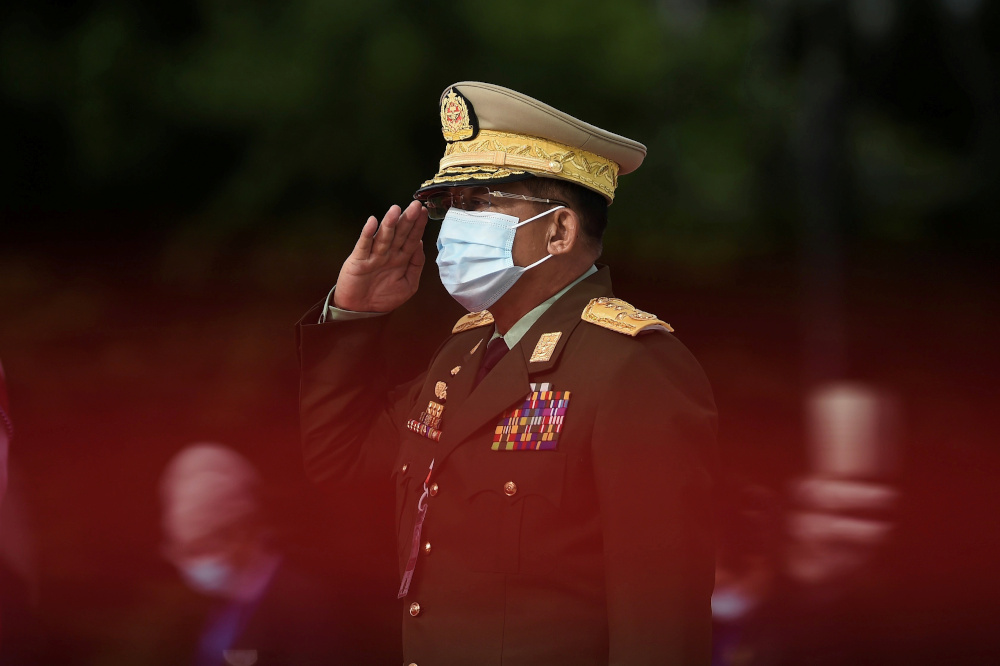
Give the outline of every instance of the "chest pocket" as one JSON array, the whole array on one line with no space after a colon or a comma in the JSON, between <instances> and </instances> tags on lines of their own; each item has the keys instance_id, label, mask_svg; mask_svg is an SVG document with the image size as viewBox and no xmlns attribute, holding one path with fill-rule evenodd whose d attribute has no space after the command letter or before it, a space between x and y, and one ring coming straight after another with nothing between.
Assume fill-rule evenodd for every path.
<instances>
[{"instance_id":1,"label":"chest pocket","mask_svg":"<svg viewBox=\"0 0 1000 666\"><path fill-rule=\"evenodd\" d=\"M463 499L462 516L465 547L471 569L482 572L515 573L551 568L555 564L553 530L546 528L558 525L566 468L566 455L555 450L521 455L504 455L490 454L479 458L474 473L460 474L459 490Z\"/></svg>"}]
</instances>

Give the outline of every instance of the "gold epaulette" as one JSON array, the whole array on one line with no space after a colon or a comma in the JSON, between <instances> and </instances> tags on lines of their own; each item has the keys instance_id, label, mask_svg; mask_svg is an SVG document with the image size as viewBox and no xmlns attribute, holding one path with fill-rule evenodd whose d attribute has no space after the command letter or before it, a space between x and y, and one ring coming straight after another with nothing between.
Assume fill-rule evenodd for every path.
<instances>
[{"instance_id":1,"label":"gold epaulette","mask_svg":"<svg viewBox=\"0 0 1000 666\"><path fill-rule=\"evenodd\" d=\"M643 330L653 330L660 329L673 332L673 328L667 323L659 319L654 315L637 309L628 303L620 299L608 297L601 297L590 300L580 316L582 320L608 329L634 337Z\"/></svg>"},{"instance_id":2,"label":"gold epaulette","mask_svg":"<svg viewBox=\"0 0 1000 666\"><path fill-rule=\"evenodd\" d=\"M471 313L464 316L454 325L452 333L459 333L471 329L487 325L493 324L494 320L492 314L487 310Z\"/></svg>"}]
</instances>

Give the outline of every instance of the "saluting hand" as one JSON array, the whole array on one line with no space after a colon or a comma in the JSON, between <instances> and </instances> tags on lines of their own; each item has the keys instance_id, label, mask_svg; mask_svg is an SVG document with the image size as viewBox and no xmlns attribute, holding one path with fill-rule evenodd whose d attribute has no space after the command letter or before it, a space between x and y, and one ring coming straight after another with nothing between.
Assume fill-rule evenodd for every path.
<instances>
[{"instance_id":1,"label":"saluting hand","mask_svg":"<svg viewBox=\"0 0 1000 666\"><path fill-rule=\"evenodd\" d=\"M333 300L336 307L347 310L370 312L389 312L406 302L417 290L420 276L425 260L422 237L427 221L427 212L419 201L414 201L402 212L399 206L393 204L379 224L374 216L369 218L363 228L356 246L341 268Z\"/></svg>"}]
</instances>

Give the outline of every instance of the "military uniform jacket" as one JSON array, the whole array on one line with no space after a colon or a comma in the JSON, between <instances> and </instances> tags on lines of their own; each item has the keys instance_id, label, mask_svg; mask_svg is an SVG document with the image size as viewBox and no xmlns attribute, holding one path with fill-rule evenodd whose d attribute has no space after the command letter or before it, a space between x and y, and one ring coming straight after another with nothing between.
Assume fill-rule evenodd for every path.
<instances>
[{"instance_id":1,"label":"military uniform jacket","mask_svg":"<svg viewBox=\"0 0 1000 666\"><path fill-rule=\"evenodd\" d=\"M301 371L300 413L306 470L315 481L390 480L395 487L399 569L402 577L413 548L419 506L426 506L411 583L402 603L404 663L431 666L458 664L492 665L709 664L710 647L710 599L714 578L714 542L711 501L715 453L715 406L709 385L697 361L675 337L662 329L631 336L580 318L592 299L613 295L606 266L560 297L474 389L473 381L493 331L493 324L457 329L438 349L424 375L392 392L383 386L377 363L382 318L317 324L318 308L305 315L298 328ZM561 332L547 353L534 354L542 334Z\"/></svg>"}]
</instances>

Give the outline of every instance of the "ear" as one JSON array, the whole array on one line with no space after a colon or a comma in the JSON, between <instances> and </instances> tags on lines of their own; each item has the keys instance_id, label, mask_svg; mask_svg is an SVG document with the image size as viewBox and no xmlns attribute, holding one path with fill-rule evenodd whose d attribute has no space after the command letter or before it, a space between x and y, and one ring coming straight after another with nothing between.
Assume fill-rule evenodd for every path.
<instances>
[{"instance_id":1,"label":"ear","mask_svg":"<svg viewBox=\"0 0 1000 666\"><path fill-rule=\"evenodd\" d=\"M582 240L581 236L582 232L580 217L571 208L562 208L552 212L552 218L548 226L547 241L547 252L552 255L569 254Z\"/></svg>"}]
</instances>

